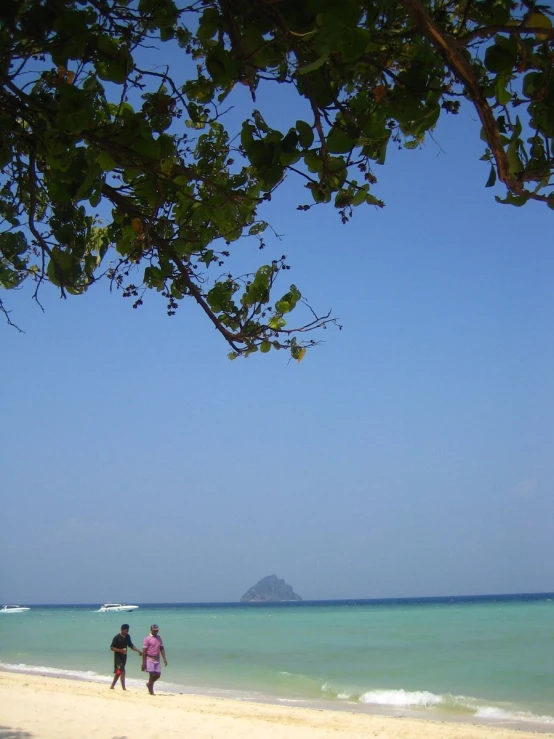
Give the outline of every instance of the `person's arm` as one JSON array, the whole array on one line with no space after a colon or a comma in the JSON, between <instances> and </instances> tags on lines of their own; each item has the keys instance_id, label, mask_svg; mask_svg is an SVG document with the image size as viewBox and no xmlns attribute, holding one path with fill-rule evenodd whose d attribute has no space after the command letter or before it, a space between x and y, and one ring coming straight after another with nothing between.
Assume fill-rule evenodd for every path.
<instances>
[{"instance_id":1,"label":"person's arm","mask_svg":"<svg viewBox=\"0 0 554 739\"><path fill-rule=\"evenodd\" d=\"M147 648L147 638L145 638L143 643L142 658L142 664L141 671L146 671Z\"/></svg>"},{"instance_id":2,"label":"person's arm","mask_svg":"<svg viewBox=\"0 0 554 739\"><path fill-rule=\"evenodd\" d=\"M141 657L142 653L139 649L135 647L131 640L130 635L127 635L127 645Z\"/></svg>"},{"instance_id":3,"label":"person's arm","mask_svg":"<svg viewBox=\"0 0 554 739\"><path fill-rule=\"evenodd\" d=\"M167 661L165 652L165 648L163 646L160 648L160 652L163 658L165 666L167 666Z\"/></svg>"}]
</instances>

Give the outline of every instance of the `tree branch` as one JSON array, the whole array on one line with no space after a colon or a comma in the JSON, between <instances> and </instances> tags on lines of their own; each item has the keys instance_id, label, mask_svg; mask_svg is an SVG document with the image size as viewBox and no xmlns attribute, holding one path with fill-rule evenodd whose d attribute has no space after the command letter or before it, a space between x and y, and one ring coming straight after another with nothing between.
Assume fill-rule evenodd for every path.
<instances>
[{"instance_id":1,"label":"tree branch","mask_svg":"<svg viewBox=\"0 0 554 739\"><path fill-rule=\"evenodd\" d=\"M468 44L476 38L487 38L498 33L505 33L509 35L515 35L520 36L526 34L533 34L537 35L541 34L550 39L554 39L554 29L540 28L541 27L518 26L494 25L476 29L462 36L456 37L456 41L464 45Z\"/></svg>"},{"instance_id":2,"label":"tree branch","mask_svg":"<svg viewBox=\"0 0 554 739\"><path fill-rule=\"evenodd\" d=\"M13 323L10 317L10 311L5 306L1 298L0 299L0 311L4 316L8 325L9 326L14 328L20 333L25 333L17 324Z\"/></svg>"},{"instance_id":3,"label":"tree branch","mask_svg":"<svg viewBox=\"0 0 554 739\"><path fill-rule=\"evenodd\" d=\"M498 170L498 178L513 192L518 195L523 194L524 190L521 182L511 175L507 155L503 147L499 130L492 110L482 90L471 66L465 55L463 45L456 39L448 35L438 26L419 0L400 0L403 6L415 23L443 58L448 67L465 87L472 101L481 121Z\"/></svg>"},{"instance_id":4,"label":"tree branch","mask_svg":"<svg viewBox=\"0 0 554 739\"><path fill-rule=\"evenodd\" d=\"M150 229L148 234L154 245L162 252L170 256L180 274L187 289L217 329L233 349L235 351L240 351L234 342L242 340L241 336L233 333L223 326L209 306L202 293L191 277L190 270L177 255L169 242L157 234L154 229ZM145 219L144 213L137 208L126 198L109 185L104 184L102 190L108 199L119 207L129 216Z\"/></svg>"}]
</instances>

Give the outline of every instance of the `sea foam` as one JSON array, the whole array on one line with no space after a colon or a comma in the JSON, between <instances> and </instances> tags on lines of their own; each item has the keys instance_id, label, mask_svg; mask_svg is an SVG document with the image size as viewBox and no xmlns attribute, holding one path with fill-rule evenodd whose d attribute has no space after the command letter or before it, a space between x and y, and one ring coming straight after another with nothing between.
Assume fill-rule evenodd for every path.
<instances>
[{"instance_id":1,"label":"sea foam","mask_svg":"<svg viewBox=\"0 0 554 739\"><path fill-rule=\"evenodd\" d=\"M448 713L463 713L488 722L507 722L513 724L525 724L550 725L554 724L554 717L547 715L537 715L527 711L521 711L514 707L508 708L484 704L484 701L468 696L457 696L450 694L439 695L428 691L409 691L401 689L374 689L366 692L359 696L358 701L363 704L383 707L415 709L419 708L434 709Z\"/></svg>"},{"instance_id":2,"label":"sea foam","mask_svg":"<svg viewBox=\"0 0 554 739\"><path fill-rule=\"evenodd\" d=\"M79 671L39 665L29 665L24 663L10 664L0 662L0 669L12 672L19 672L29 674L36 674L80 680L96 682L105 682L110 679L93 671Z\"/></svg>"},{"instance_id":3,"label":"sea foam","mask_svg":"<svg viewBox=\"0 0 554 739\"><path fill-rule=\"evenodd\" d=\"M503 721L528 723L543 724L554 724L554 717L546 715L536 715L529 712L513 710L512 711L493 706L485 706L477 709L475 715L477 718L496 721Z\"/></svg>"},{"instance_id":4,"label":"sea foam","mask_svg":"<svg viewBox=\"0 0 554 739\"><path fill-rule=\"evenodd\" d=\"M438 706L451 701L451 697L448 695L449 701L446 696L437 695L427 691L408 691L400 689L398 690L372 690L362 694L359 698L359 702L362 703L384 706L408 707L423 706L421 707Z\"/></svg>"}]
</instances>

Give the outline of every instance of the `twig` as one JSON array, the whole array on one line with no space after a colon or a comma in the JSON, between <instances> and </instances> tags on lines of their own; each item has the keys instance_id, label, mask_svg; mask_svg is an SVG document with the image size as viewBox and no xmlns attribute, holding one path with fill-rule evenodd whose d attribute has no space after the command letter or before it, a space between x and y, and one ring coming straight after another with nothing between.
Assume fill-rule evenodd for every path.
<instances>
[{"instance_id":1,"label":"twig","mask_svg":"<svg viewBox=\"0 0 554 739\"><path fill-rule=\"evenodd\" d=\"M499 33L505 33L510 35L541 34L550 39L554 39L554 29L526 26L516 26L494 25L476 29L462 36L456 37L456 41L465 45L477 38L486 38Z\"/></svg>"},{"instance_id":2,"label":"twig","mask_svg":"<svg viewBox=\"0 0 554 739\"><path fill-rule=\"evenodd\" d=\"M0 299L0 311L5 317L8 326L15 328L19 333L25 333L19 326L12 321L9 314L12 313L5 306L1 298Z\"/></svg>"}]
</instances>

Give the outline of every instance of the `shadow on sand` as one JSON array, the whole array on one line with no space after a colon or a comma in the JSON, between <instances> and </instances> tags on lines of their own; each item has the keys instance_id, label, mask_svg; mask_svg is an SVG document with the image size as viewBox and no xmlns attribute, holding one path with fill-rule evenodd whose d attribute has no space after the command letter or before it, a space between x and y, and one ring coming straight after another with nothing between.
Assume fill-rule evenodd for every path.
<instances>
[{"instance_id":1,"label":"shadow on sand","mask_svg":"<svg viewBox=\"0 0 554 739\"><path fill-rule=\"evenodd\" d=\"M0 726L0 739L31 739L34 735L29 732L5 726Z\"/></svg>"}]
</instances>

